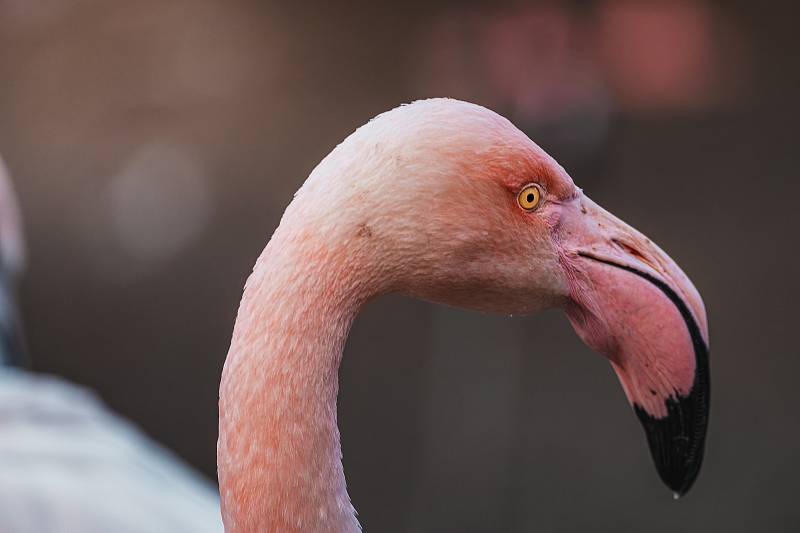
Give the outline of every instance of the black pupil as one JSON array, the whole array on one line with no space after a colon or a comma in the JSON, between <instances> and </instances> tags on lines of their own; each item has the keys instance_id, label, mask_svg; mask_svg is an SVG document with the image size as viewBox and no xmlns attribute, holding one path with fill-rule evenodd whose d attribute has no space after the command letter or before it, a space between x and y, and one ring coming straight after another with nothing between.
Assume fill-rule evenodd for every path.
<instances>
[{"instance_id":1,"label":"black pupil","mask_svg":"<svg viewBox=\"0 0 800 533\"><path fill-rule=\"evenodd\" d=\"M527 197L527 201L530 203L532 203L534 199L534 194L532 193L528 193Z\"/></svg>"}]
</instances>

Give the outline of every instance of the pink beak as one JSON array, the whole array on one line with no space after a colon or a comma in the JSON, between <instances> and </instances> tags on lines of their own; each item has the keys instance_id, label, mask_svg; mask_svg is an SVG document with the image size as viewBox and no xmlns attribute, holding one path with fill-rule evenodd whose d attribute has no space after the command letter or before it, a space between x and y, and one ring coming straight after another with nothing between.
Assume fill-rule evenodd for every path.
<instances>
[{"instance_id":1,"label":"pink beak","mask_svg":"<svg viewBox=\"0 0 800 533\"><path fill-rule=\"evenodd\" d=\"M703 302L693 284L672 259L649 239L600 207L584 195L566 209L573 210L566 216L560 230L562 252L571 287L571 301L567 307L568 316L577 333L588 346L608 357L621 382L628 399L644 427L656 467L663 481L679 496L685 494L697 478L702 462L709 411L709 377L707 321Z\"/></svg>"}]
</instances>

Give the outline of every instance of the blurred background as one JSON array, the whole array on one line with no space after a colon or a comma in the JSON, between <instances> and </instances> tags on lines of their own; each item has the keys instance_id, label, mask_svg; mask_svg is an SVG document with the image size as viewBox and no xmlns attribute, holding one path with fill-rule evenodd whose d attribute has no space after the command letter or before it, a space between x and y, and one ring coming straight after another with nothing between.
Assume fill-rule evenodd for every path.
<instances>
[{"instance_id":1,"label":"blurred background","mask_svg":"<svg viewBox=\"0 0 800 533\"><path fill-rule=\"evenodd\" d=\"M317 162L353 129L381 111L418 98L446 95L479 103L504 114L559 160L592 198L657 241L689 274L705 298L711 325L713 405L705 467L695 488L676 503L655 474L641 430L608 364L581 344L560 312L512 319L447 309L395 296L372 302L356 322L341 368L340 422L348 487L365 529L372 532L595 531L623 532L791 531L800 529L800 510L795 501L800 471L797 324L798 317L796 122L798 113L797 10L790 2L616 1L502 3L441 1L315 3L232 0L59 0L0 0L0 150L18 191L27 232L30 266L20 294L31 360L35 371L57 374L97 390L105 402L214 479L217 386L244 281L293 194Z\"/></svg>"}]
</instances>

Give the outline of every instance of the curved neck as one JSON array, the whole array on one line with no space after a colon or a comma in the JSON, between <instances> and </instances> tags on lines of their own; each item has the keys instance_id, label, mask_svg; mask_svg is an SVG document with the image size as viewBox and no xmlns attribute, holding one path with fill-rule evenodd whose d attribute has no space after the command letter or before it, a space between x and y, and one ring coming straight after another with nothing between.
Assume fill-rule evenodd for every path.
<instances>
[{"instance_id":1,"label":"curved neck","mask_svg":"<svg viewBox=\"0 0 800 533\"><path fill-rule=\"evenodd\" d=\"M373 291L364 282L355 254L318 245L321 240L304 235L286 236L278 231L264 251L246 285L222 379L220 391L220 433L218 447L218 467L223 517L227 532L354 532L361 531L347 493L343 471L336 408L338 370L344 344L354 317Z\"/></svg>"}]
</instances>

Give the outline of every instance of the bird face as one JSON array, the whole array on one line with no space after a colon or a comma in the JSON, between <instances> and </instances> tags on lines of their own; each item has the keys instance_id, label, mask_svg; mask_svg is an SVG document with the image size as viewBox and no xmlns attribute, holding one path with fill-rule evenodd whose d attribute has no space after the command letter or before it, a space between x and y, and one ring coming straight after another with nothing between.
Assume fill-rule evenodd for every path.
<instances>
[{"instance_id":1,"label":"bird face","mask_svg":"<svg viewBox=\"0 0 800 533\"><path fill-rule=\"evenodd\" d=\"M644 427L659 476L678 496L690 489L701 467L709 407L708 338L705 307L695 287L672 259L652 241L590 200L557 162L504 119L482 108L446 101L432 106L402 143L405 149L422 156L413 166L396 160L391 196L398 199L399 211L387 210L396 230L388 254L399 275L401 290L432 301L468 308L506 313L530 312L550 307L563 308L577 333L588 346L606 356L614 367L630 403ZM454 122L457 127L440 125Z\"/></svg>"}]
</instances>

